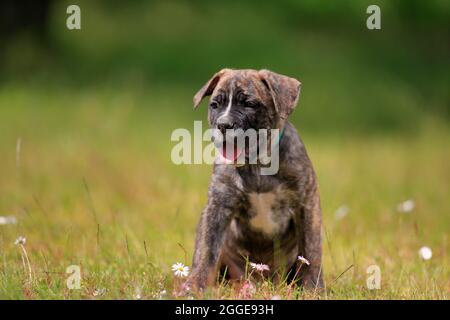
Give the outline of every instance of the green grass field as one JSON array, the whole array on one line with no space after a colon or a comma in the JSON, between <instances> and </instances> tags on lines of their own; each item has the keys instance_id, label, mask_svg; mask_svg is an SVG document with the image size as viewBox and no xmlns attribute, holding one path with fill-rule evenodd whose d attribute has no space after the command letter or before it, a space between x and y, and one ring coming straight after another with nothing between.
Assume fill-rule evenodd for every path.
<instances>
[{"instance_id":1,"label":"green grass field","mask_svg":"<svg viewBox=\"0 0 450 320\"><path fill-rule=\"evenodd\" d=\"M190 265L197 220L205 203L210 166L174 166L170 160L170 131L179 127L192 128L192 119L205 120L205 111L191 112L191 90L167 93L129 89L70 89L11 85L2 87L0 94L0 216L15 216L17 224L0 225L0 299L171 299L176 285L171 269L172 263L181 262ZM301 292L283 284L258 283L259 291L250 297L268 299L277 294L284 299L449 299L450 281L450 204L450 131L445 121L428 115L416 123L410 133L338 134L318 134L313 130L302 131L302 114L309 112L307 104L296 111L294 121L305 141L319 178L324 218L324 274L328 290L321 293ZM242 298L238 287L220 284L205 293L204 298ZM81 266L81 290L68 290L66 268L71 265ZM381 268L381 290L368 290L366 268L375 264ZM397 212L397 205L408 199L415 201L415 208L409 213ZM423 261L417 253L423 245L433 250L432 259ZM29 268L21 246L14 243L18 236L26 237L25 249L29 260ZM335 210L346 205L350 210L344 218L335 219Z\"/></svg>"}]
</instances>

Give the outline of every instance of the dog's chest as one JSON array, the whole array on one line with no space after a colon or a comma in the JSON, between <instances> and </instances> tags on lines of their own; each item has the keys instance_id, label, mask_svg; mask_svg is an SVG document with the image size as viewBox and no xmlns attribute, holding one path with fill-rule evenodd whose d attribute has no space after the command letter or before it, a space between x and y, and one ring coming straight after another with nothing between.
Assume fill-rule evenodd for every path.
<instances>
[{"instance_id":1,"label":"dog's chest","mask_svg":"<svg viewBox=\"0 0 450 320\"><path fill-rule=\"evenodd\" d=\"M249 206L248 210L249 214L249 225L253 230L261 232L266 235L270 236L282 231L286 228L288 223L292 216L292 211L285 204L286 202L281 191L273 191L273 192L257 193L252 193L248 194L248 200Z\"/></svg>"}]
</instances>

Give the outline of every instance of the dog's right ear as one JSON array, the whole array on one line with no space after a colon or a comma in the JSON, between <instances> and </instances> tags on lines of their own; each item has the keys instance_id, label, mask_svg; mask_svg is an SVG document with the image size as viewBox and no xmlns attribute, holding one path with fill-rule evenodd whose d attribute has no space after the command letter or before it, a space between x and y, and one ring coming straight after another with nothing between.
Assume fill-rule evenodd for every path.
<instances>
[{"instance_id":1,"label":"dog's right ear","mask_svg":"<svg viewBox=\"0 0 450 320\"><path fill-rule=\"evenodd\" d=\"M204 97L209 96L211 95L220 79L226 72L230 70L231 69L223 69L218 72L200 89L195 95L193 99L194 106L194 109L196 109Z\"/></svg>"}]
</instances>

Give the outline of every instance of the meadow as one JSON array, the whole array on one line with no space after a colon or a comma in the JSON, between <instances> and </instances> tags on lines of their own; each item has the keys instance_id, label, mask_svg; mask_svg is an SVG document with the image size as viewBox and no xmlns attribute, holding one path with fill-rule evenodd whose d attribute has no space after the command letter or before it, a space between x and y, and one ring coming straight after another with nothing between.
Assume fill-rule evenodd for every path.
<instances>
[{"instance_id":1,"label":"meadow","mask_svg":"<svg viewBox=\"0 0 450 320\"><path fill-rule=\"evenodd\" d=\"M382 30L367 30L366 24L368 0L322 1L260 1L257 8L252 1L142 1L126 2L80 0L82 30L69 31L66 27L68 1L51 1L43 36L25 27L16 33L0 32L0 243L0 299L186 299L190 298L233 299L450 299L450 89L449 3L444 1L378 1L382 11ZM302 82L301 102L290 119L302 136L319 178L324 224L323 232L325 292L306 292L283 283L227 284L222 281L201 296L177 297L180 279L175 277L171 266L178 261L190 267L197 221L206 202L211 167L207 165L174 165L171 160L171 133L175 128L193 129L193 120L206 120L205 104L192 111L192 97L212 74L224 67L268 69L297 78ZM80 289L68 289L68 266L79 266L81 273ZM371 266L378 266L381 273L381 289L370 290L367 285ZM428 260L418 253L423 246L431 249L433 255Z\"/></svg>"},{"instance_id":2,"label":"meadow","mask_svg":"<svg viewBox=\"0 0 450 320\"><path fill-rule=\"evenodd\" d=\"M205 165L175 166L170 162L170 133L175 127L192 127L192 119L205 120L205 112L191 110L189 91L180 90L180 94L155 94L132 89L117 91L105 88L77 90L46 90L37 85L25 88L10 86L0 91L0 108L1 128L0 211L2 216L15 216L17 224L0 225L0 297L4 299L164 299L173 298L179 281L172 275L171 266L175 261L190 265L197 220L205 203L210 167ZM285 284L258 283L263 288L255 293L242 293L241 289L222 283L204 294L203 298L256 298L269 299L275 296L285 299L448 299L450 273L449 262L449 200L450 157L448 128L437 119L431 117L423 121L416 135L323 136L306 132L303 136L319 178L324 218L324 274L328 289L321 293L300 292ZM68 290L66 268L71 265L80 265L82 278L80 290ZM381 290L369 290L366 285L369 265L379 265L381 272ZM430 260L422 260L417 251L423 246L431 247L433 255ZM398 212L398 204L409 199L415 202L411 212ZM25 249L30 263L22 260L23 250L14 242L20 235L26 238ZM186 114L175 114L170 111L174 105L186 105ZM302 124L296 120L297 126L302 133ZM301 119L302 111L300 107L296 112Z\"/></svg>"}]
</instances>

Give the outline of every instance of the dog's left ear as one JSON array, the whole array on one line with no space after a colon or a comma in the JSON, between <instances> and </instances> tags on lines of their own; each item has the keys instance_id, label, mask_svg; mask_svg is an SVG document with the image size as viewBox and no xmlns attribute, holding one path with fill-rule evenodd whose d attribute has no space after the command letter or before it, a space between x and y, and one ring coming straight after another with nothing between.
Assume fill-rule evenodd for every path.
<instances>
[{"instance_id":1,"label":"dog's left ear","mask_svg":"<svg viewBox=\"0 0 450 320\"><path fill-rule=\"evenodd\" d=\"M195 95L193 99L194 106L194 109L196 109L204 97L212 94L216 86L220 79L226 72L230 70L231 69L223 69L218 72L200 89Z\"/></svg>"},{"instance_id":2,"label":"dog's left ear","mask_svg":"<svg viewBox=\"0 0 450 320\"><path fill-rule=\"evenodd\" d=\"M268 88L271 94L275 108L281 120L281 121L285 121L292 112L296 106L299 98L301 87L301 83L297 80L293 78L275 73L271 71L267 70L261 70L258 72L263 82Z\"/></svg>"}]
</instances>

